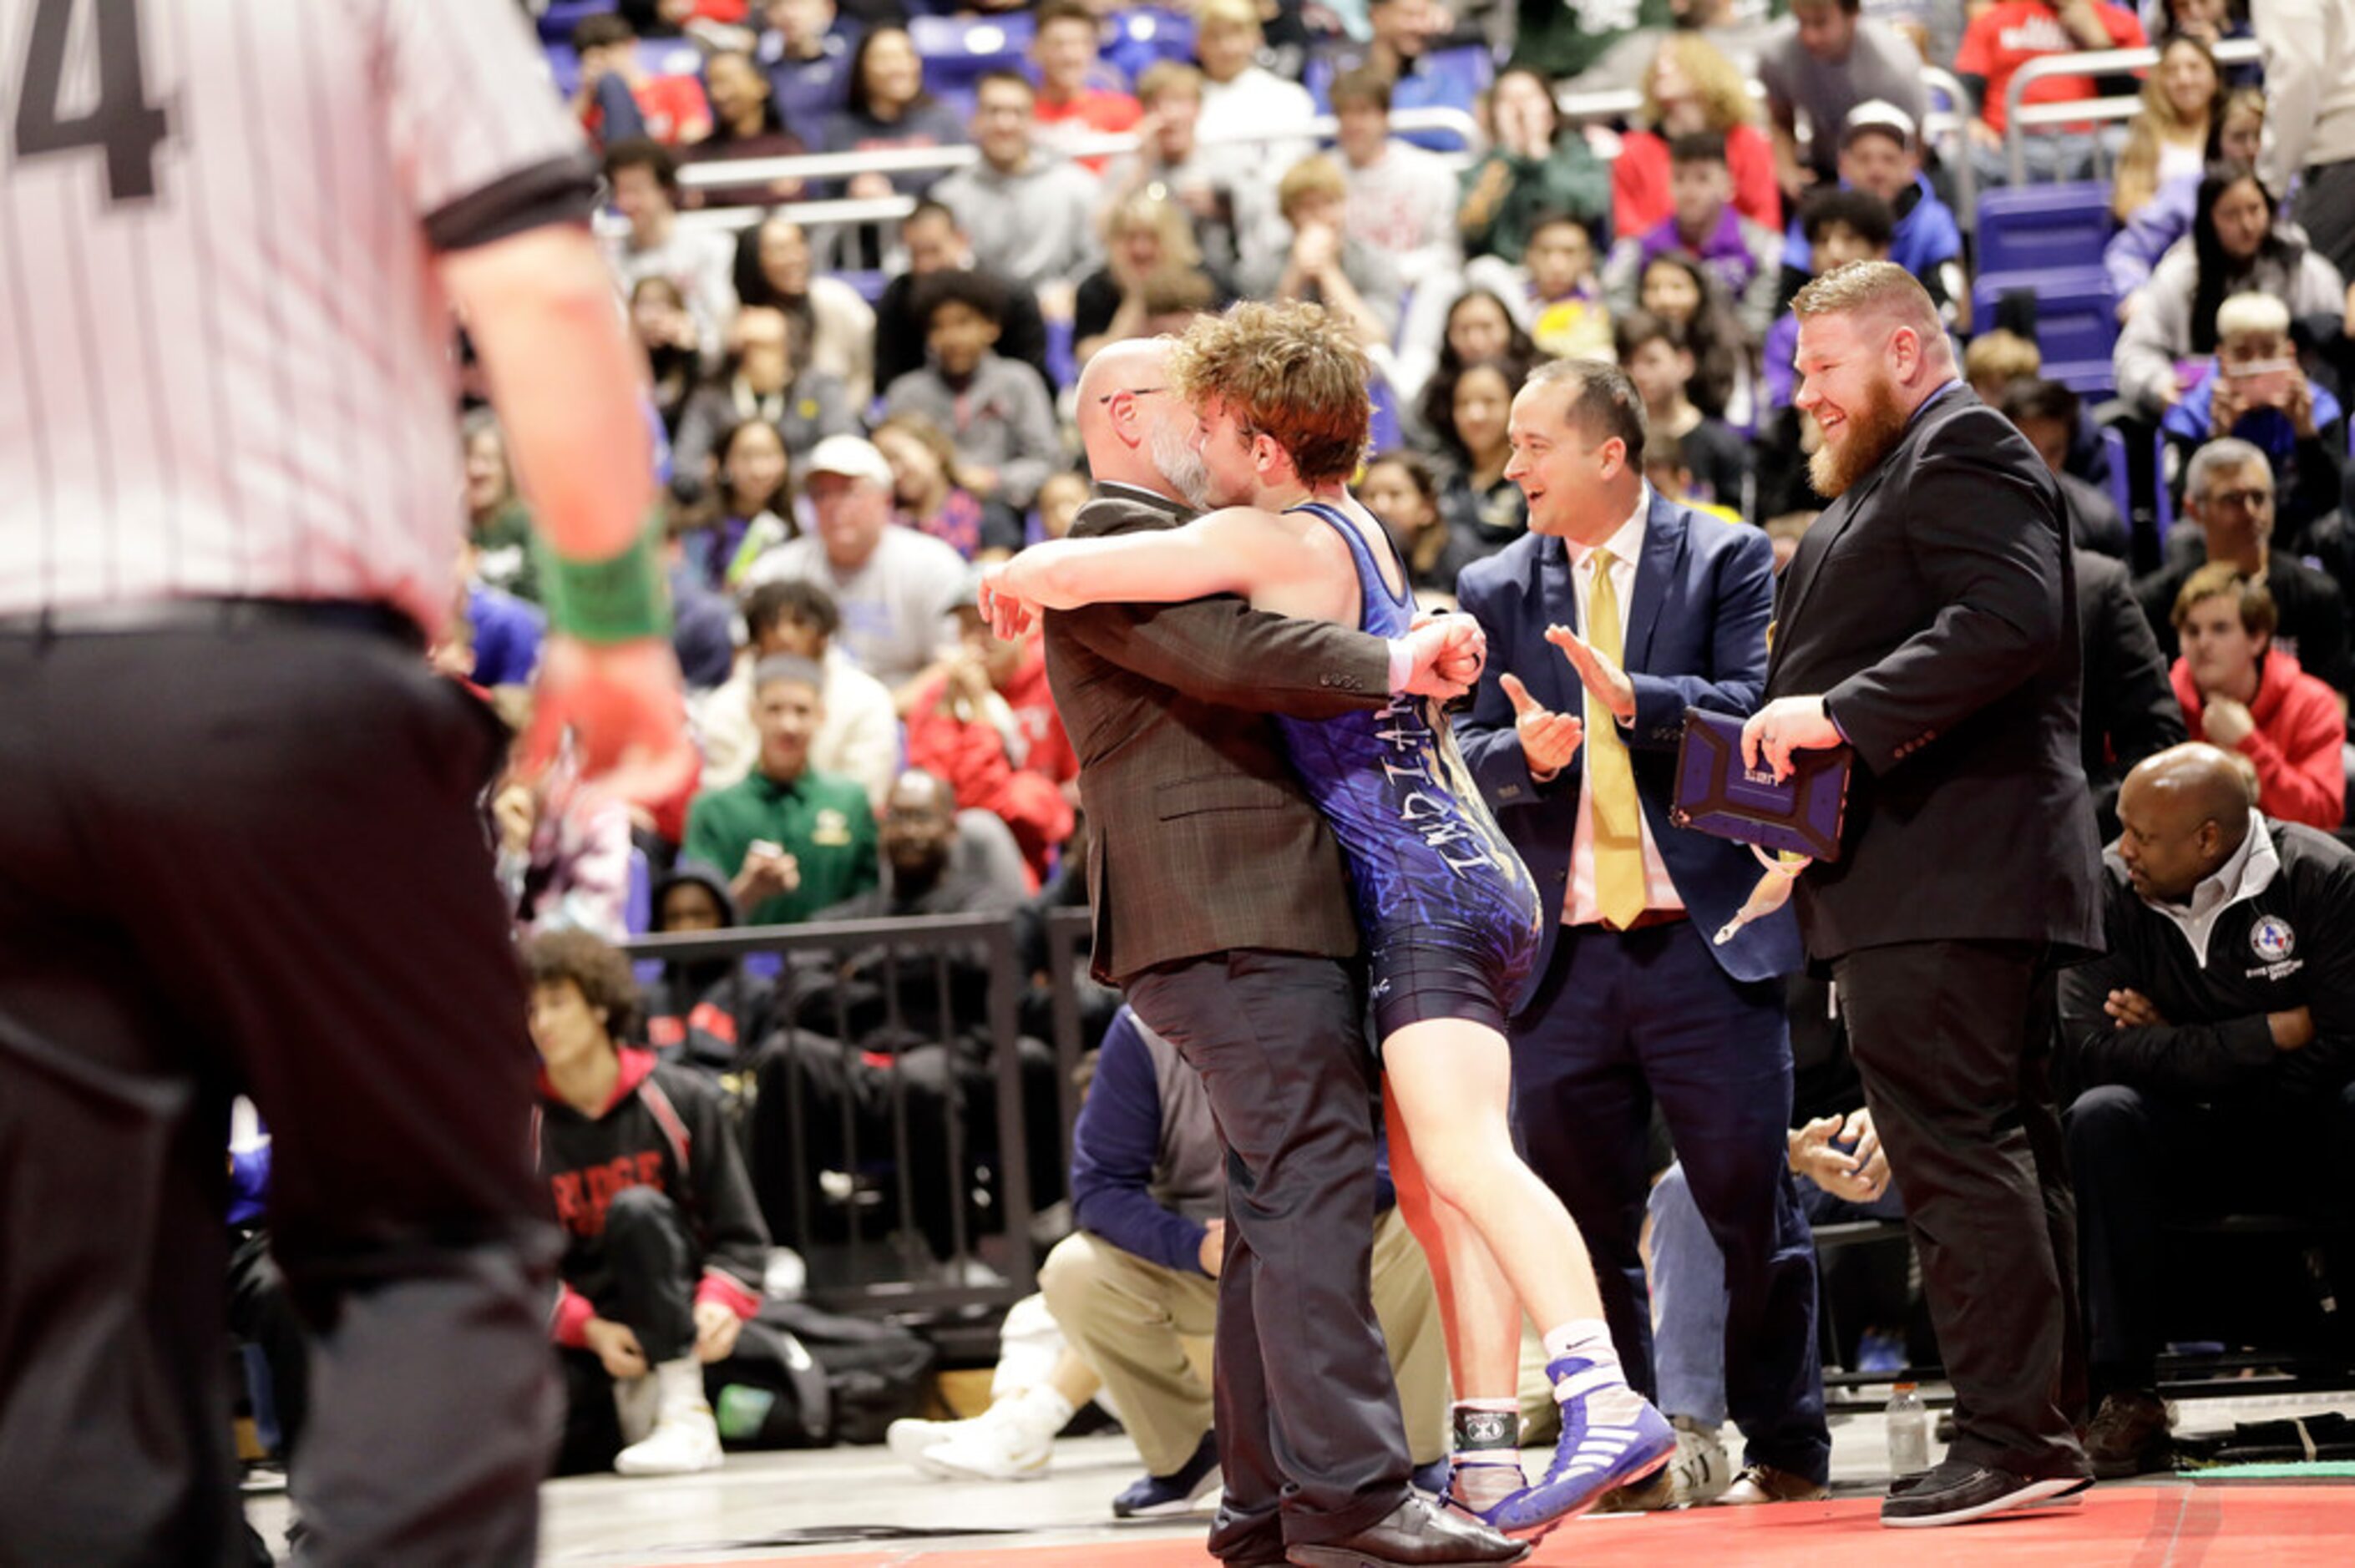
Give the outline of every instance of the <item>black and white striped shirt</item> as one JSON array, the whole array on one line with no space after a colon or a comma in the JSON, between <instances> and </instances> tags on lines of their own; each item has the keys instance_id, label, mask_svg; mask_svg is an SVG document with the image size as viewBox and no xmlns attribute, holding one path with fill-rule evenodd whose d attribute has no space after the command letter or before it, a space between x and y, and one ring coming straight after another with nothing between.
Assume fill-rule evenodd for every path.
<instances>
[{"instance_id":1,"label":"black and white striped shirt","mask_svg":"<svg viewBox=\"0 0 2355 1568\"><path fill-rule=\"evenodd\" d=\"M578 130L552 94L517 9L505 0L0 0L0 614L117 601L202 596L382 599L435 630L448 618L462 520L450 314L434 280L433 255L588 214L593 172Z\"/></svg>"}]
</instances>

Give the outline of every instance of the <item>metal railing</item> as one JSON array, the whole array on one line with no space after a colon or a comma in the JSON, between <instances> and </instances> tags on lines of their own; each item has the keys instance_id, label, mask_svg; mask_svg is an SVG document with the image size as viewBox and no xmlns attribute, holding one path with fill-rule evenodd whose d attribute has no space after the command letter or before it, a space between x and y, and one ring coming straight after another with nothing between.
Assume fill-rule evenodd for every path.
<instances>
[{"instance_id":1,"label":"metal railing","mask_svg":"<svg viewBox=\"0 0 2355 1568\"><path fill-rule=\"evenodd\" d=\"M870 151L701 161L682 164L677 174L682 188L701 189L784 180L839 180L860 174L946 173L978 163L981 154L970 144L941 147L874 149ZM739 231L779 215L806 225L889 224L905 217L916 205L911 196L870 198L817 198L783 202L773 207L739 207L683 211L678 221L684 228ZM1337 119L1327 115L1275 129L1203 131L1198 138L1203 145L1270 145L1308 138L1327 142L1337 132ZM1476 119L1461 109L1435 106L1393 111L1390 120L1394 133L1439 129L1458 134L1469 149L1481 140ZM1133 132L1076 138L1057 144L1057 151L1074 157L1120 156L1137 151L1142 140ZM600 232L613 232L623 225L611 213L600 215ZM1470 163L1471 153L1438 154L1458 168Z\"/></svg>"},{"instance_id":2,"label":"metal railing","mask_svg":"<svg viewBox=\"0 0 2355 1568\"><path fill-rule=\"evenodd\" d=\"M2105 76L2156 66L2161 51L2151 47L2044 56L2024 62L2014 73L2006 89L2006 154L2012 185L2027 182L2024 132L2030 129L2084 122L2103 123L2130 119L2141 109L2138 95L2073 100L2029 105L2022 102L2027 89L2036 81L2057 76ZM2219 64L2227 66L2258 61L2262 56L2255 39L2221 39L2211 50Z\"/></svg>"},{"instance_id":3,"label":"metal railing","mask_svg":"<svg viewBox=\"0 0 2355 1568\"><path fill-rule=\"evenodd\" d=\"M740 1057L720 1075L749 1119L746 1161L774 1240L804 1254L811 1298L840 1310L914 1314L1006 1307L1036 1288L1030 1232L1035 1211L1029 1153L1038 1062L1026 1063L1017 1012L1029 980L1018 959L1015 922L1004 916L961 916L729 929L721 934L647 936L625 945L633 959L663 961L667 983L678 964L731 963ZM1073 1102L1066 1072L1054 1097L1065 1128ZM987 1115L976 1116L968 1093L986 1075ZM763 1013L774 1022L764 1039L746 1038ZM966 1005L976 980L986 993L976 1018ZM1057 1144L1060 1168L1068 1171L1068 1132ZM999 1242L986 1250L979 1220Z\"/></svg>"}]
</instances>

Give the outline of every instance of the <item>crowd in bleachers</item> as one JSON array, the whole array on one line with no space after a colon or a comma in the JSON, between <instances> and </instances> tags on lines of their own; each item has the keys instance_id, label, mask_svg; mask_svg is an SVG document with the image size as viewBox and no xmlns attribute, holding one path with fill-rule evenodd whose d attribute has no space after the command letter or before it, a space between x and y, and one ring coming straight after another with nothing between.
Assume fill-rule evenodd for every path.
<instances>
[{"instance_id":1,"label":"crowd in bleachers","mask_svg":"<svg viewBox=\"0 0 2355 1568\"><path fill-rule=\"evenodd\" d=\"M2062 485L2087 609L2086 766L2106 810L2126 766L2187 732L2245 758L2265 815L2335 833L2344 823L2354 555L2346 526L2355 226L2314 221L2354 150L2350 45L2255 35L2235 0L1198 0L1188 9L975 0L525 0L606 175L608 254L652 376L679 647L705 767L696 789L635 820L574 792L564 771L496 797L502 873L523 930L623 939L645 930L1084 903L1085 821L1038 642L1000 643L972 610L975 567L1064 532L1087 491L1071 428L1076 369L1106 343L1169 332L1238 298L1316 300L1350 323L1378 370L1376 435L1356 492L1392 531L1422 597L1447 601L1459 571L1523 535L1527 506L1506 473L1508 410L1532 367L1561 355L1615 359L1644 397L1655 488L1774 538L1779 567L1825 503L1807 474L1817 434L1793 401L1791 296L1813 275L1854 260L1891 258L1923 281L1966 352L1967 379L2030 437ZM469 545L458 630L438 659L486 688L524 683L539 638L527 517L486 415L467 425ZM663 1054L724 1069L759 1043L731 980L733 1002L656 1005ZM2035 61L2157 41L2156 62L2041 74ZM773 1067L848 1118L862 1091L799 1059ZM588 987L595 960L557 953L539 978ZM793 1206L752 1180L772 1230ZM2297 90L2271 90L2289 55Z\"/></svg>"}]
</instances>

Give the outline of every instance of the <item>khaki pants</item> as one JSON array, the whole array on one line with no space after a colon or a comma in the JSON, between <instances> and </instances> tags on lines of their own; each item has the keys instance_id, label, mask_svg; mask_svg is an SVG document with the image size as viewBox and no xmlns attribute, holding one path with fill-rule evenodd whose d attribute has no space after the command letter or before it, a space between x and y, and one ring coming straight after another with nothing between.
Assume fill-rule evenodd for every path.
<instances>
[{"instance_id":1,"label":"khaki pants","mask_svg":"<svg viewBox=\"0 0 2355 1568\"><path fill-rule=\"evenodd\" d=\"M1200 1368L1214 1324L1218 1282L1205 1276L1161 1267L1080 1232L1058 1244L1040 1267L1039 1285L1050 1311L1071 1346L1099 1375L1152 1476L1172 1475L1190 1458L1213 1420L1211 1389ZM1447 1453L1448 1380L1444 1338L1432 1279L1423 1255L1395 1208L1378 1220L1371 1261L1371 1299L1389 1350L1413 1462L1420 1467Z\"/></svg>"}]
</instances>

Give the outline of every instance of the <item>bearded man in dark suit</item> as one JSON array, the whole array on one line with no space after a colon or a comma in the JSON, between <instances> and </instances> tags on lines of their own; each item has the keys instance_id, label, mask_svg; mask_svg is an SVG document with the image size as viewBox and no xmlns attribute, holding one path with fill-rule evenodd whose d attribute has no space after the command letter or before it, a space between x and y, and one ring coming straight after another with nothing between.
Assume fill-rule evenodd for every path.
<instances>
[{"instance_id":1,"label":"bearded man in dark suit","mask_svg":"<svg viewBox=\"0 0 2355 1568\"><path fill-rule=\"evenodd\" d=\"M1934 306L1911 274L1882 261L1829 271L1798 294L1800 407L1824 432L1811 478L1833 503L1808 532L1780 585L1764 705L1744 726L1745 761L1786 776L1794 751L1851 745L1854 754L1841 857L1805 871L1795 895L1810 959L1830 967L1873 1115L1902 1192L1946 1368L1956 1392L1956 1436L1945 1461L1884 1500L1884 1524L1954 1524L2079 1490L2091 1472L2073 1428L2084 1398L2073 1296L2074 1238L2058 1119L2046 1077L2053 1025L2051 969L2102 948L2098 848L2081 753L2078 610L2067 521L2054 480L2026 439L1962 384Z\"/></svg>"}]
</instances>

